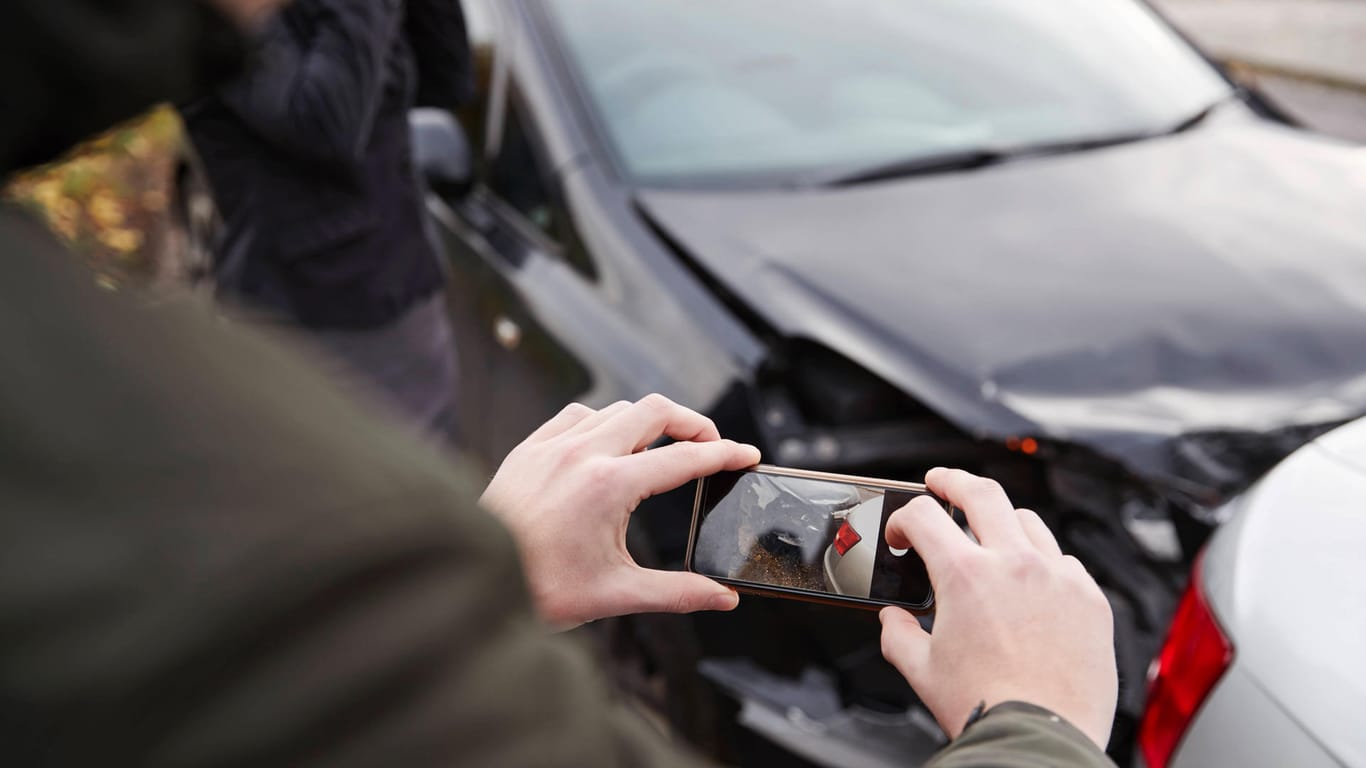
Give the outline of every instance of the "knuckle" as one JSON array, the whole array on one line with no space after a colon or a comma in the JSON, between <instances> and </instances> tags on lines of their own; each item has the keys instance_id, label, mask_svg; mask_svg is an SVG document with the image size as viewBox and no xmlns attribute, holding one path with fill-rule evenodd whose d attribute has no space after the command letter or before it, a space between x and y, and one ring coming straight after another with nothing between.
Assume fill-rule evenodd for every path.
<instances>
[{"instance_id":1,"label":"knuckle","mask_svg":"<svg viewBox=\"0 0 1366 768\"><path fill-rule=\"evenodd\" d=\"M689 465L701 463L707 458L707 449L700 444L688 442L673 443L673 448L677 461L680 463Z\"/></svg>"},{"instance_id":2,"label":"knuckle","mask_svg":"<svg viewBox=\"0 0 1366 768\"><path fill-rule=\"evenodd\" d=\"M1041 554L1033 549L1011 552L1007 557L1009 572L1021 580L1033 580L1047 571L1046 564Z\"/></svg>"},{"instance_id":3,"label":"knuckle","mask_svg":"<svg viewBox=\"0 0 1366 768\"><path fill-rule=\"evenodd\" d=\"M681 594L677 594L670 597L667 606L668 612L677 614L690 613L693 609L693 605L686 595Z\"/></svg>"},{"instance_id":4,"label":"knuckle","mask_svg":"<svg viewBox=\"0 0 1366 768\"><path fill-rule=\"evenodd\" d=\"M580 464L591 455L590 443L582 437L577 437L565 441L559 446L555 456L555 463L561 468Z\"/></svg>"},{"instance_id":5,"label":"knuckle","mask_svg":"<svg viewBox=\"0 0 1366 768\"><path fill-rule=\"evenodd\" d=\"M1096 584L1090 584L1082 591L1081 603L1099 619L1103 619L1108 622L1113 623L1113 611L1109 600L1103 591Z\"/></svg>"},{"instance_id":6,"label":"knuckle","mask_svg":"<svg viewBox=\"0 0 1366 768\"><path fill-rule=\"evenodd\" d=\"M1108 613L1109 609L1109 601L1103 590L1082 562L1073 555L1065 555L1063 559L1068 575L1081 592L1084 599L1092 605L1097 606L1103 605Z\"/></svg>"},{"instance_id":7,"label":"knuckle","mask_svg":"<svg viewBox=\"0 0 1366 768\"><path fill-rule=\"evenodd\" d=\"M571 402L562 409L559 415L564 416L586 416L595 412L592 409L580 402Z\"/></svg>"},{"instance_id":8,"label":"knuckle","mask_svg":"<svg viewBox=\"0 0 1366 768\"><path fill-rule=\"evenodd\" d=\"M519 443L511 449L500 464L500 466L512 463L516 463L528 454L535 452L538 446L528 438Z\"/></svg>"},{"instance_id":9,"label":"knuckle","mask_svg":"<svg viewBox=\"0 0 1366 768\"><path fill-rule=\"evenodd\" d=\"M1093 599L1098 610L1108 619L1113 623L1113 610L1110 601L1099 587L1093 587L1090 591Z\"/></svg>"},{"instance_id":10,"label":"knuckle","mask_svg":"<svg viewBox=\"0 0 1366 768\"><path fill-rule=\"evenodd\" d=\"M670 399L659 393L651 393L640 400L639 403L653 411L664 412L674 407L674 403Z\"/></svg>"},{"instance_id":11,"label":"knuckle","mask_svg":"<svg viewBox=\"0 0 1366 768\"><path fill-rule=\"evenodd\" d=\"M971 491L972 497L977 500L983 501L1000 497L1005 496L1004 489L1000 483L992 478L978 478L974 479Z\"/></svg>"},{"instance_id":12,"label":"knuckle","mask_svg":"<svg viewBox=\"0 0 1366 768\"><path fill-rule=\"evenodd\" d=\"M720 434L719 429L713 419L702 414L701 420L710 431Z\"/></svg>"},{"instance_id":13,"label":"knuckle","mask_svg":"<svg viewBox=\"0 0 1366 768\"><path fill-rule=\"evenodd\" d=\"M615 468L610 461L604 458L597 459L588 461L585 465L585 473L588 479L596 486L600 486L610 481L616 473Z\"/></svg>"},{"instance_id":14,"label":"knuckle","mask_svg":"<svg viewBox=\"0 0 1366 768\"><path fill-rule=\"evenodd\" d=\"M939 575L946 584L962 579L970 583L974 581L973 576L978 566L972 552L961 550L947 555L941 559L942 565L942 571Z\"/></svg>"},{"instance_id":15,"label":"knuckle","mask_svg":"<svg viewBox=\"0 0 1366 768\"><path fill-rule=\"evenodd\" d=\"M890 661L894 659L898 654L898 645L895 637L897 630L894 626L889 626L881 631L880 642L880 649L883 656Z\"/></svg>"},{"instance_id":16,"label":"knuckle","mask_svg":"<svg viewBox=\"0 0 1366 768\"><path fill-rule=\"evenodd\" d=\"M1104 606L1108 611L1110 606L1110 602L1104 591L1097 582L1087 577L1084 584L1084 590L1089 600L1097 605Z\"/></svg>"},{"instance_id":17,"label":"knuckle","mask_svg":"<svg viewBox=\"0 0 1366 768\"><path fill-rule=\"evenodd\" d=\"M1094 586L1096 582L1084 564L1079 559L1072 555L1064 555L1063 561L1070 575L1080 583Z\"/></svg>"}]
</instances>

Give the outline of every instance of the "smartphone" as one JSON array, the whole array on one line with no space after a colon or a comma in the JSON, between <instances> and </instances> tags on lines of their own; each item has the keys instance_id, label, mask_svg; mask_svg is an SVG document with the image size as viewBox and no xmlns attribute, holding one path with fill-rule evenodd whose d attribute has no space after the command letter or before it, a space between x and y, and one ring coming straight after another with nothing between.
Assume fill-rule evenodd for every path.
<instances>
[{"instance_id":1,"label":"smartphone","mask_svg":"<svg viewBox=\"0 0 1366 768\"><path fill-rule=\"evenodd\" d=\"M749 470L724 472L699 480L686 559L687 569L750 593L874 609L893 604L923 615L934 610L934 594L924 563L913 551L891 549L884 536L889 516L917 496L930 495L952 516L953 510L920 484L759 465Z\"/></svg>"}]
</instances>

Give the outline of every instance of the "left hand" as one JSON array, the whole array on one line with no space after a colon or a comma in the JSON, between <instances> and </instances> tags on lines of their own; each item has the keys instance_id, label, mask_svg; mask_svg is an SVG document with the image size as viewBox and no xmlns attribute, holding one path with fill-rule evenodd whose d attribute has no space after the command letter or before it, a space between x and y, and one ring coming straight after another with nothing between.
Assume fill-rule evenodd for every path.
<instances>
[{"instance_id":1,"label":"left hand","mask_svg":"<svg viewBox=\"0 0 1366 768\"><path fill-rule=\"evenodd\" d=\"M1118 692L1111 607L1099 586L1075 557L1065 556L1052 533L1034 511L1015 508L999 483L957 470L932 469L925 478L931 491L964 511L976 540L970 539L929 497L919 497L889 517L885 538L891 547L915 549L925 562L935 593L937 608L932 633L927 633L910 613L892 606L881 611L883 654L905 677L951 739L956 737L977 703L989 708L1011 700L1036 704L1069 721L1104 750L1109 738Z\"/></svg>"},{"instance_id":2,"label":"left hand","mask_svg":"<svg viewBox=\"0 0 1366 768\"><path fill-rule=\"evenodd\" d=\"M646 612L686 613L701 610L731 610L739 603L735 591L698 574L644 569L635 563L626 549L625 536L630 516L642 500L719 471L741 469L757 464L761 455L755 447L722 440L713 421L660 395L651 395L635 403L619 402L597 412L580 404L569 405L508 455L482 497L481 504L506 524L519 545L532 597L543 620L558 628L567 628L600 618ZM650 450L646 448L664 435L680 441Z\"/></svg>"}]
</instances>

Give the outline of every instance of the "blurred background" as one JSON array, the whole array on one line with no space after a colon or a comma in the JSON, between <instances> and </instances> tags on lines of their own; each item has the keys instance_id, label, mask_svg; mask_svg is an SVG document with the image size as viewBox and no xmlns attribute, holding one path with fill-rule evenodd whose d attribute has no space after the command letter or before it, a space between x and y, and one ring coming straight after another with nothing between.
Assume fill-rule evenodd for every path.
<instances>
[{"instance_id":1,"label":"blurred background","mask_svg":"<svg viewBox=\"0 0 1366 768\"><path fill-rule=\"evenodd\" d=\"M775 464L908 479L948 462L1001 479L1017 503L1036 509L1100 581L1115 611L1122 692L1111 755L1160 768L1213 682L1202 669L1170 679L1206 681L1203 689L1147 698L1173 615L1202 630L1214 623L1187 585L1205 542L1243 506L1240 494L1295 449L1366 411L1366 310L1359 304L1366 252L1366 0L1054 0L1026 5L990 0L922 4L806 2L774 23L776 2L644 3L607 0L463 0L477 57L478 98L458 118L413 123L435 233L452 274L449 307L460 357L463 448L489 466L571 398L596 406L658 390L713 417L728 436L755 442ZM715 758L746 765L882 766L911 764L936 750L943 734L881 659L871 615L753 599L728 617L636 617L599 623L586 632L618 679L664 726ZM218 214L175 112L161 108L17 179L3 194L30 207L85 259L103 288L176 295L206 287ZM692 498L689 488L644 507L630 533L632 553L645 565L681 568Z\"/></svg>"},{"instance_id":2,"label":"blurred background","mask_svg":"<svg viewBox=\"0 0 1366 768\"><path fill-rule=\"evenodd\" d=\"M101 285L111 288L133 284L161 290L176 290L184 287L188 243L184 231L184 220L172 208L177 194L176 169L186 156L182 124L172 109L163 108L83 144L60 163L26 173L12 182L4 194L34 209L64 241L87 259Z\"/></svg>"},{"instance_id":3,"label":"blurred background","mask_svg":"<svg viewBox=\"0 0 1366 768\"><path fill-rule=\"evenodd\" d=\"M191 160L178 117L171 108L163 108L91 141L71 154L62 162L27 174L13 182L4 194L38 210L52 228L90 262L102 285L113 287L135 285L160 291L183 289L193 272L204 267L205 254L193 252L193 239L186 234L207 211L195 211L196 197L205 190L183 187ZM1155 6L1242 82L1252 83L1289 114L1316 131L1366 143L1366 3L1361 0L1156 0ZM475 10L474 24L486 23Z\"/></svg>"},{"instance_id":4,"label":"blurred background","mask_svg":"<svg viewBox=\"0 0 1366 768\"><path fill-rule=\"evenodd\" d=\"M1239 77L1257 84L1271 97L1306 124L1327 133L1358 141L1366 141L1366 20L1366 5L1358 0L1159 0L1157 5L1182 29L1213 56L1229 64Z\"/></svg>"}]
</instances>

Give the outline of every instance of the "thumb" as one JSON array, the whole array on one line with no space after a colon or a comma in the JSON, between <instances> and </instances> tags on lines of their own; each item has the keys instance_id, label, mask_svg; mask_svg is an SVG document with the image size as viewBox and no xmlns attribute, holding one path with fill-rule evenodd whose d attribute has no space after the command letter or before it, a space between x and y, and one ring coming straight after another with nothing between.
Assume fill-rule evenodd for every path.
<instances>
[{"instance_id":1,"label":"thumb","mask_svg":"<svg viewBox=\"0 0 1366 768\"><path fill-rule=\"evenodd\" d=\"M913 688L917 688L928 669L929 654L931 638L913 615L901 608L887 607L880 611L879 616L882 626L881 649L884 656L902 675Z\"/></svg>"},{"instance_id":2,"label":"thumb","mask_svg":"<svg viewBox=\"0 0 1366 768\"><path fill-rule=\"evenodd\" d=\"M623 613L689 613L706 610L730 611L738 605L739 595L732 589L701 575L692 573L641 569L636 570L624 599Z\"/></svg>"}]
</instances>

